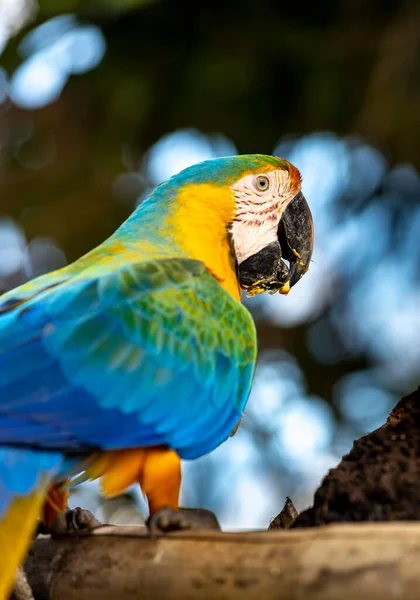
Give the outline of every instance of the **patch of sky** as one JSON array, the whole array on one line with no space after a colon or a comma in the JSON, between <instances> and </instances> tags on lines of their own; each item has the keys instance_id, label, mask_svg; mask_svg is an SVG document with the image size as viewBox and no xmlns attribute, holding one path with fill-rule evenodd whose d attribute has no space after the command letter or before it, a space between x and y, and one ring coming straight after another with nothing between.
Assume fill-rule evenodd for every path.
<instances>
[{"instance_id":1,"label":"patch of sky","mask_svg":"<svg viewBox=\"0 0 420 600\"><path fill-rule=\"evenodd\" d=\"M350 374L342 378L336 386L334 392L339 403L340 409L345 419L357 425L360 434L365 434L383 425L389 413L398 400L396 396L389 392L380 388L369 373L361 372Z\"/></svg>"},{"instance_id":2,"label":"patch of sky","mask_svg":"<svg viewBox=\"0 0 420 600\"><path fill-rule=\"evenodd\" d=\"M19 50L25 60L16 70L11 77L9 94L13 102L22 108L31 109L40 108L55 101L60 95L71 74L80 74L93 69L101 62L106 50L106 44L105 39L99 27L92 25L83 25L78 23L73 15L61 15L48 21L29 33L20 44Z\"/></svg>"},{"instance_id":3,"label":"patch of sky","mask_svg":"<svg viewBox=\"0 0 420 600\"><path fill-rule=\"evenodd\" d=\"M21 228L10 218L0 218L0 277L7 277L23 268L25 259L25 251L26 241L25 236Z\"/></svg>"},{"instance_id":4,"label":"patch of sky","mask_svg":"<svg viewBox=\"0 0 420 600\"><path fill-rule=\"evenodd\" d=\"M328 449L334 435L335 421L331 407L321 398L313 396L303 396L299 398L292 398L286 403L278 420L277 439L287 462L297 464L311 461L313 457L321 451Z\"/></svg>"},{"instance_id":5,"label":"patch of sky","mask_svg":"<svg viewBox=\"0 0 420 600\"><path fill-rule=\"evenodd\" d=\"M145 159L145 164L150 181L153 186L157 185L182 170L196 163L213 158L238 154L234 145L228 138L218 133L207 135L193 129L181 129L163 136L148 152Z\"/></svg>"},{"instance_id":6,"label":"patch of sky","mask_svg":"<svg viewBox=\"0 0 420 600\"><path fill-rule=\"evenodd\" d=\"M34 0L0 0L0 54L2 53L10 37L14 35L34 17L38 10L38 3Z\"/></svg>"}]
</instances>

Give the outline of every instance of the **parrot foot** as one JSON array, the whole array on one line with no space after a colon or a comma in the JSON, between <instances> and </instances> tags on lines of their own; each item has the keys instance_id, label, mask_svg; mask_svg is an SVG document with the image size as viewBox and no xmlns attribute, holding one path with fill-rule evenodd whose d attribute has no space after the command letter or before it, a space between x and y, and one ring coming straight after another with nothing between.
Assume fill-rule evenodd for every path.
<instances>
[{"instance_id":1,"label":"parrot foot","mask_svg":"<svg viewBox=\"0 0 420 600\"><path fill-rule=\"evenodd\" d=\"M204 509L183 508L175 509L164 507L154 514L150 516L146 523L152 537L173 531L208 529L214 529L221 530L220 526L216 516L211 511Z\"/></svg>"},{"instance_id":2,"label":"parrot foot","mask_svg":"<svg viewBox=\"0 0 420 600\"><path fill-rule=\"evenodd\" d=\"M97 520L91 511L78 507L74 509L66 508L63 512L58 513L52 525L48 528L48 532L54 537L85 534L102 525L102 523Z\"/></svg>"}]
</instances>

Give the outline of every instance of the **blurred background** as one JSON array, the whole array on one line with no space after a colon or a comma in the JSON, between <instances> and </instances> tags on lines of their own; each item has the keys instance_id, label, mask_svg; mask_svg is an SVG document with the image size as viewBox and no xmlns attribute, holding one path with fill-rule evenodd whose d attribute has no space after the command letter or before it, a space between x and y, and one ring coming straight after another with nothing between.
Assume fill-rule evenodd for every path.
<instances>
[{"instance_id":1,"label":"blurred background","mask_svg":"<svg viewBox=\"0 0 420 600\"><path fill-rule=\"evenodd\" d=\"M311 270L288 297L266 295L245 301L257 321L260 355L253 391L239 432L213 454L184 466L183 504L214 509L225 528L267 527L289 494L299 510L309 505L322 476L349 450L354 439L382 424L399 397L420 384L420 5L417 0L340 0L280 2L259 1L79 0L0 0L0 293L41 273L63 266L106 239L155 185L184 167L204 159L238 153L272 153L290 159L303 173L303 191L314 213L316 244ZM147 512L138 489L105 503L100 499L96 484L86 484L75 492L71 502L94 510L98 517L116 523L140 523Z\"/></svg>"}]
</instances>

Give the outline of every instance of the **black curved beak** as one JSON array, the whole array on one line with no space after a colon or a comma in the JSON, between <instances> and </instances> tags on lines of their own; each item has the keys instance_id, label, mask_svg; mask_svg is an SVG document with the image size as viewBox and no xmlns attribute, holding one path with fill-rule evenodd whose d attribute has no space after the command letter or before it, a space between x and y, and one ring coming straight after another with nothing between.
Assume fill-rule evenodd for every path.
<instances>
[{"instance_id":1,"label":"black curved beak","mask_svg":"<svg viewBox=\"0 0 420 600\"><path fill-rule=\"evenodd\" d=\"M239 283L243 289L247 290L248 295L253 295L266 291L273 293L278 291L282 294L287 294L308 270L312 254L314 241L314 232L312 216L304 195L300 191L288 205L282 214L278 228L278 241L273 242L241 263L238 268Z\"/></svg>"},{"instance_id":2,"label":"black curved beak","mask_svg":"<svg viewBox=\"0 0 420 600\"><path fill-rule=\"evenodd\" d=\"M314 239L314 230L311 212L305 198L300 191L287 207L282 216L279 225L278 232L278 236L283 258L289 262L289 278L290 288L297 283L308 270L313 251Z\"/></svg>"}]
</instances>

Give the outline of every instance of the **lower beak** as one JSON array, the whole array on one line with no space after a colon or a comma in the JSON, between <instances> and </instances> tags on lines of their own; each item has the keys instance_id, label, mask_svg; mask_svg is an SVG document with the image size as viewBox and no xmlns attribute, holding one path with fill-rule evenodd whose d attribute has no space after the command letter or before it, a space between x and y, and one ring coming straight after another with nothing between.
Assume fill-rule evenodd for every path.
<instances>
[{"instance_id":1,"label":"lower beak","mask_svg":"<svg viewBox=\"0 0 420 600\"><path fill-rule=\"evenodd\" d=\"M311 212L303 195L300 191L287 206L281 216L278 228L278 241L270 244L241 263L238 268L239 282L242 288L248 291L248 295L253 295L267 291L274 293L278 291L282 294L287 294L306 272L309 266L313 250L314 238L313 222Z\"/></svg>"}]
</instances>

